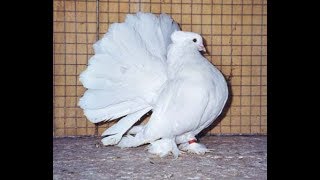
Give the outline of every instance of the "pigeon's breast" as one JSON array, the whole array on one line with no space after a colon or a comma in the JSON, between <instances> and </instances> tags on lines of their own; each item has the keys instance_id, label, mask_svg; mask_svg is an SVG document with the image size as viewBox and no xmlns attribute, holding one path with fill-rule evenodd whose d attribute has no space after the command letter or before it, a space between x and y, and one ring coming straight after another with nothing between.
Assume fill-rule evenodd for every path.
<instances>
[{"instance_id":1,"label":"pigeon's breast","mask_svg":"<svg viewBox=\"0 0 320 180\"><path fill-rule=\"evenodd\" d=\"M212 76L209 87L209 99L208 104L201 120L198 128L195 132L196 134L203 130L205 128L212 124L221 113L225 105L228 98L228 87L224 77L223 76L219 70L214 67L213 68Z\"/></svg>"}]
</instances>

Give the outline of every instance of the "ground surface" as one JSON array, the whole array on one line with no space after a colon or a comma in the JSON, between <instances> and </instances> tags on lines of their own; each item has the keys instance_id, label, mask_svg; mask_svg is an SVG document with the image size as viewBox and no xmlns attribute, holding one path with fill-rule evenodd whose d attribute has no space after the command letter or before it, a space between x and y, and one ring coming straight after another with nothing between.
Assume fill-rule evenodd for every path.
<instances>
[{"instance_id":1,"label":"ground surface","mask_svg":"<svg viewBox=\"0 0 320 180\"><path fill-rule=\"evenodd\" d=\"M103 179L195 179L267 179L267 136L205 136L199 140L214 152L203 155L187 154L181 154L177 160L170 156L161 159L148 153L145 145L137 148L122 149L117 147L111 146L104 147L99 144L100 139L96 137L70 138L54 138L53 143L53 179L92 179L96 180Z\"/></svg>"}]
</instances>

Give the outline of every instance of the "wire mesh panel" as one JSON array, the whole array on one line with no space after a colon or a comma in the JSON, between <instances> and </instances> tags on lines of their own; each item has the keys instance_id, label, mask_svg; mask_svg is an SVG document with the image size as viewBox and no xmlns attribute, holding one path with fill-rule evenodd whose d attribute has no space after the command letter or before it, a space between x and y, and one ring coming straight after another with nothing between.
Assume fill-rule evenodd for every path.
<instances>
[{"instance_id":1,"label":"wire mesh panel","mask_svg":"<svg viewBox=\"0 0 320 180\"><path fill-rule=\"evenodd\" d=\"M267 134L267 0L261 0L132 0L122 0L118 1L108 0L54 0L54 52L54 95L54 115L53 120L54 136L67 136L98 135L102 133L105 128L112 124L104 123L97 125L90 123L85 117L82 110L76 105L85 90L78 79L79 74L85 69L89 58L93 55L92 45L106 33L111 23L124 21L126 14L140 11L151 12L155 14L166 13L172 16L174 20L178 23L183 31L191 31L199 33L204 37L208 54L204 54L216 67L222 71L229 83L231 96L226 111L208 134Z\"/></svg>"}]
</instances>

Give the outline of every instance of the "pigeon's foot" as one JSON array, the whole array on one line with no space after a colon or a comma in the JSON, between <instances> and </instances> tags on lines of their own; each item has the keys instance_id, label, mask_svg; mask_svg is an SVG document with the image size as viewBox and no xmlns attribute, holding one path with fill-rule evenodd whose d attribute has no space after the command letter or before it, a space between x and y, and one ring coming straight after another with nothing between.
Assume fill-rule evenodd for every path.
<instances>
[{"instance_id":1,"label":"pigeon's foot","mask_svg":"<svg viewBox=\"0 0 320 180\"><path fill-rule=\"evenodd\" d=\"M157 156L163 157L167 156L172 153L172 155L177 159L180 153L180 152L174 140L172 139L161 139L150 143L150 145L146 148L148 148L148 152L152 154L159 155Z\"/></svg>"},{"instance_id":2,"label":"pigeon's foot","mask_svg":"<svg viewBox=\"0 0 320 180\"><path fill-rule=\"evenodd\" d=\"M212 150L206 148L206 146L202 144L194 142L192 143L187 142L189 143L184 143L179 145L179 149L183 151L190 152L188 153L193 153L197 154L202 155L208 152L212 152Z\"/></svg>"}]
</instances>

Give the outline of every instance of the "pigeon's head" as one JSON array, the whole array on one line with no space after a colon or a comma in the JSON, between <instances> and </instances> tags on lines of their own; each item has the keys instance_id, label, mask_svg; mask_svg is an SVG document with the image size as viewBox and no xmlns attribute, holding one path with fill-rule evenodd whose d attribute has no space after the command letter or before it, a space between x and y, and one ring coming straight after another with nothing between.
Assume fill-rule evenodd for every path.
<instances>
[{"instance_id":1,"label":"pigeon's head","mask_svg":"<svg viewBox=\"0 0 320 180\"><path fill-rule=\"evenodd\" d=\"M199 34L191 32L177 31L176 31L172 33L171 38L172 42L176 44L178 44L178 43L190 45L196 47L199 51L203 51L206 52L206 50L203 44L203 42L202 38Z\"/></svg>"}]
</instances>

